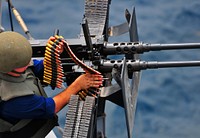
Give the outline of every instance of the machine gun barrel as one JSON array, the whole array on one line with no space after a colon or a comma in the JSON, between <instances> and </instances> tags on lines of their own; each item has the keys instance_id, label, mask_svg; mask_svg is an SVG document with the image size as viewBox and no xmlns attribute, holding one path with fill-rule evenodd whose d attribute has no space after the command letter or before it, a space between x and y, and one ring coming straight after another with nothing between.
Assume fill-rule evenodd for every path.
<instances>
[{"instance_id":1,"label":"machine gun barrel","mask_svg":"<svg viewBox=\"0 0 200 138\"><path fill-rule=\"evenodd\" d=\"M140 61L126 60L126 64L129 71L134 72L132 71L137 71L149 69L167 68L180 67L191 67L200 66L200 61L169 61L165 62L151 61ZM122 67L123 61L124 60L111 60L109 61L103 61L99 67L99 70L102 72L109 72L113 69L111 68L117 68L117 69Z\"/></svg>"},{"instance_id":2,"label":"machine gun barrel","mask_svg":"<svg viewBox=\"0 0 200 138\"><path fill-rule=\"evenodd\" d=\"M146 52L153 51L168 50L172 50L189 49L200 49L200 43L186 43L168 44L152 44L137 42L120 42L118 43L105 43L103 48L102 53L107 55L122 54L131 53L136 54L134 53L140 54Z\"/></svg>"}]
</instances>

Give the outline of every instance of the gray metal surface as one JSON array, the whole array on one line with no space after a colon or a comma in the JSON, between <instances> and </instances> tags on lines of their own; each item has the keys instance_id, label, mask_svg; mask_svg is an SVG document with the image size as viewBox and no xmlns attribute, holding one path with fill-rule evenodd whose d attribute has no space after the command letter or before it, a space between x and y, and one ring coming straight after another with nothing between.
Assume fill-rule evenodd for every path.
<instances>
[{"instance_id":1,"label":"gray metal surface","mask_svg":"<svg viewBox=\"0 0 200 138\"><path fill-rule=\"evenodd\" d=\"M118 36L128 32L129 30L128 23L126 22L119 25L115 26L113 26L109 27L108 32L110 37L113 36Z\"/></svg>"},{"instance_id":2,"label":"gray metal surface","mask_svg":"<svg viewBox=\"0 0 200 138\"><path fill-rule=\"evenodd\" d=\"M137 90L135 96L133 97L132 89L131 88L130 81L128 77L128 74L126 62L126 58L124 58L122 67L121 78L121 84L123 99L125 111L126 121L128 133L128 137L131 138L132 138L132 133L133 129L135 108L136 103L133 103L137 101ZM135 101L132 100L135 99Z\"/></svg>"}]
</instances>

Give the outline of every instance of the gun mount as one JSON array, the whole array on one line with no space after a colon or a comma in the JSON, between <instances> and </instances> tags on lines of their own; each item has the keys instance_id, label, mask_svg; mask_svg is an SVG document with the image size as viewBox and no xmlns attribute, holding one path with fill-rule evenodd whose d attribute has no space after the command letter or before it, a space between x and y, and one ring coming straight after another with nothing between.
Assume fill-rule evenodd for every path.
<instances>
[{"instance_id":1,"label":"gun mount","mask_svg":"<svg viewBox=\"0 0 200 138\"><path fill-rule=\"evenodd\" d=\"M138 54L143 54L146 52L168 50L200 49L200 43L188 43L166 44L149 44L140 42L138 36L135 9L131 13L126 9L125 14L126 22L117 26L109 27L109 7L111 3L111 0L96 0L98 1L85 0L85 11L82 23L82 29L80 33L80 37L72 39L66 39L70 47L77 57L90 65L97 70L101 72L104 76L109 78L105 82L96 104L92 102L91 106L95 106L94 114L91 118L91 121L95 124L90 129L86 137L106 137L105 132L105 120L104 115L105 101L108 100L120 106L124 107L126 116L127 129L128 133L128 137L132 138L132 132L134 124L134 117L136 108L138 91L139 84L141 75L139 74L142 70L162 68L181 67L187 67L200 66L200 61L168 61L164 62L154 61L141 61ZM70 84L79 74L83 72L71 59L67 53L63 52L61 56L62 63L64 70L67 84ZM44 56L47 39L36 40L31 37L30 42L33 49L33 58L43 58ZM109 43L109 37L120 35L129 31L130 42L121 42ZM108 55L124 55L124 59L109 59ZM76 104L81 104L83 109L83 102L79 103L75 96ZM117 84L112 84L112 80L116 80ZM68 117L71 117L75 114L72 114ZM79 130L76 130L78 134Z\"/></svg>"}]
</instances>

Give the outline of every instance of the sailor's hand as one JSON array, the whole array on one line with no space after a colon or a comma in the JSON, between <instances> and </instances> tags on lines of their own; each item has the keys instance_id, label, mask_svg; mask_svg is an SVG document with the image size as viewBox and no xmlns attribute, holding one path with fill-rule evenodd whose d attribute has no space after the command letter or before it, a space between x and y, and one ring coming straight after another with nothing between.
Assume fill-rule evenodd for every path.
<instances>
[{"instance_id":1,"label":"sailor's hand","mask_svg":"<svg viewBox=\"0 0 200 138\"><path fill-rule=\"evenodd\" d=\"M102 85L103 78L102 75L96 74L91 74L88 73L81 75L76 79L74 83L78 86L76 87L80 87L80 90L85 90L91 87L98 88Z\"/></svg>"}]
</instances>

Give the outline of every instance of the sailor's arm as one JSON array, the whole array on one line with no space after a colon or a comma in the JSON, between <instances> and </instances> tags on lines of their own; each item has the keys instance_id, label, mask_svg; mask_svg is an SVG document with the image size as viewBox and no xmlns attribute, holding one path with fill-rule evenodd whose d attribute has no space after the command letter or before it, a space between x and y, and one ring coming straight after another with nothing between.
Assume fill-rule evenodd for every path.
<instances>
[{"instance_id":1,"label":"sailor's arm","mask_svg":"<svg viewBox=\"0 0 200 138\"><path fill-rule=\"evenodd\" d=\"M97 88L102 84L102 80L103 80L101 75L90 74L86 73L87 74L84 74L80 76L69 86L63 91L54 97L53 98L53 99L55 103L55 113L59 112L69 101L71 95L77 94L80 90L85 90L89 88L89 87L93 87Z\"/></svg>"}]
</instances>

